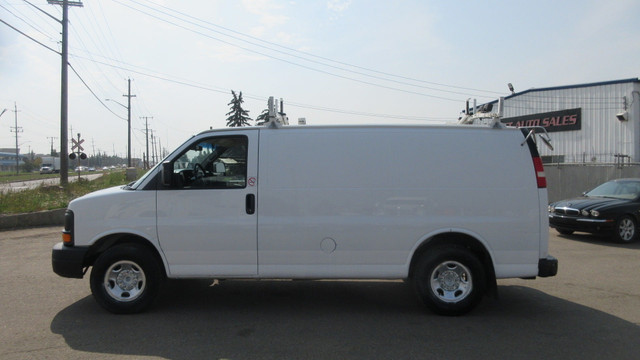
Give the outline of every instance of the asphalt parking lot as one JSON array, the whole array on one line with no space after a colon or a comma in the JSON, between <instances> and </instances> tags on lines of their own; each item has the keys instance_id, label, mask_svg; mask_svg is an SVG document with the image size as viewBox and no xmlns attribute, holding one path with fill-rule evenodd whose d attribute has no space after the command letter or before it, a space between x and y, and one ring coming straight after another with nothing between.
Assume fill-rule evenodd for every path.
<instances>
[{"instance_id":1,"label":"asphalt parking lot","mask_svg":"<svg viewBox=\"0 0 640 360\"><path fill-rule=\"evenodd\" d=\"M167 284L154 307L146 313L131 316L113 315L100 308L91 296L87 277L81 280L60 278L52 272L50 262L51 247L59 240L59 227L0 232L0 359L358 359L637 359L640 355L640 242L624 246L586 235L558 236L552 229L550 239L551 253L561 261L557 277L534 280L499 280L499 298L486 298L478 308L466 316L454 318L434 316L420 305L409 287L401 281L225 281L215 287L204 281L175 281Z\"/></svg>"}]
</instances>

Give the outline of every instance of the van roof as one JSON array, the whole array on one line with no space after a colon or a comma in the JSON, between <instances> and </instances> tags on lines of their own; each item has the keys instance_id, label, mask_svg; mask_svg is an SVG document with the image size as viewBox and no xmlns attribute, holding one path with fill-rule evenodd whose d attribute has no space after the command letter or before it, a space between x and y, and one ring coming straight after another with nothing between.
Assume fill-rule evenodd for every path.
<instances>
[{"instance_id":1,"label":"van roof","mask_svg":"<svg viewBox=\"0 0 640 360\"><path fill-rule=\"evenodd\" d=\"M256 129L257 130L280 130L284 131L298 129L368 129L423 129L434 129L438 128L445 129L479 129L489 130L494 129L488 126L475 126L452 124L424 125L404 124L356 124L344 125L340 124L338 125L286 125L278 127L259 126L235 127L211 129L200 132L199 134L225 132ZM504 129L519 130L514 127L504 127Z\"/></svg>"}]
</instances>

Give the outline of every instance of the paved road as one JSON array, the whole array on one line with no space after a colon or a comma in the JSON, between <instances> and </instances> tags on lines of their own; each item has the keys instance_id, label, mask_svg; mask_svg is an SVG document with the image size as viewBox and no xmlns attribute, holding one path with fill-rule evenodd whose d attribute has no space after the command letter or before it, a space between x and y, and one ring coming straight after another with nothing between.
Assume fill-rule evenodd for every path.
<instances>
[{"instance_id":1,"label":"paved road","mask_svg":"<svg viewBox=\"0 0 640 360\"><path fill-rule=\"evenodd\" d=\"M0 233L0 359L351 359L638 359L640 352L640 243L625 247L584 236L559 237L553 232L550 242L552 253L560 259L560 272L557 277L537 280L500 280L498 299L487 298L476 310L464 317L450 318L433 315L420 306L409 288L401 282L226 281L217 286L201 281L181 281L168 284L153 308L147 313L130 316L117 316L104 312L91 297L87 279L77 280L60 278L51 272L50 251L59 238L59 228L40 228Z\"/></svg>"},{"instance_id":2,"label":"paved road","mask_svg":"<svg viewBox=\"0 0 640 360\"><path fill-rule=\"evenodd\" d=\"M52 185L56 185L60 183L60 177L56 177L54 178L50 178L35 180L22 181L7 183L0 184L0 193L4 193L8 191L19 191L36 188L42 185L50 186ZM87 175L81 175L82 179L92 180L96 179L102 176L104 174L101 172L93 174ZM78 177L77 174L69 174L68 181L71 182L77 181Z\"/></svg>"}]
</instances>

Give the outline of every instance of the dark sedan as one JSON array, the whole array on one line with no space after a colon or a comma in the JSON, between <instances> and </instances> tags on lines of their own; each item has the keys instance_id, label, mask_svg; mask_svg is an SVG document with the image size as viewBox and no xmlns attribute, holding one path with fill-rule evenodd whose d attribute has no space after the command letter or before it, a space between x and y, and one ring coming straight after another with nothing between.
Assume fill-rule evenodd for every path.
<instances>
[{"instance_id":1,"label":"dark sedan","mask_svg":"<svg viewBox=\"0 0 640 360\"><path fill-rule=\"evenodd\" d=\"M567 235L571 234L575 231L609 235L616 241L624 243L632 242L638 238L638 226L640 218L640 179L619 179L604 183L580 197L556 202L549 205L549 225L560 233Z\"/></svg>"}]
</instances>

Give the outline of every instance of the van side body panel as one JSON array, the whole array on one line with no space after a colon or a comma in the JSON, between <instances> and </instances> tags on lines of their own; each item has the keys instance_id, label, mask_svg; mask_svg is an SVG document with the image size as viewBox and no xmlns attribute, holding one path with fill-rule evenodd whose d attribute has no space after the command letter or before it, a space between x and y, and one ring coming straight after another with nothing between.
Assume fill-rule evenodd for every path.
<instances>
[{"instance_id":1,"label":"van side body panel","mask_svg":"<svg viewBox=\"0 0 640 360\"><path fill-rule=\"evenodd\" d=\"M541 194L547 191L538 191L528 146L520 146L524 138L518 130L444 126L440 127L295 127L261 130L259 158L258 245L258 277L340 278L407 278L413 252L424 242L438 234L452 232L471 234L486 247L491 256L497 277L527 277L537 275L542 239Z\"/></svg>"}]
</instances>

